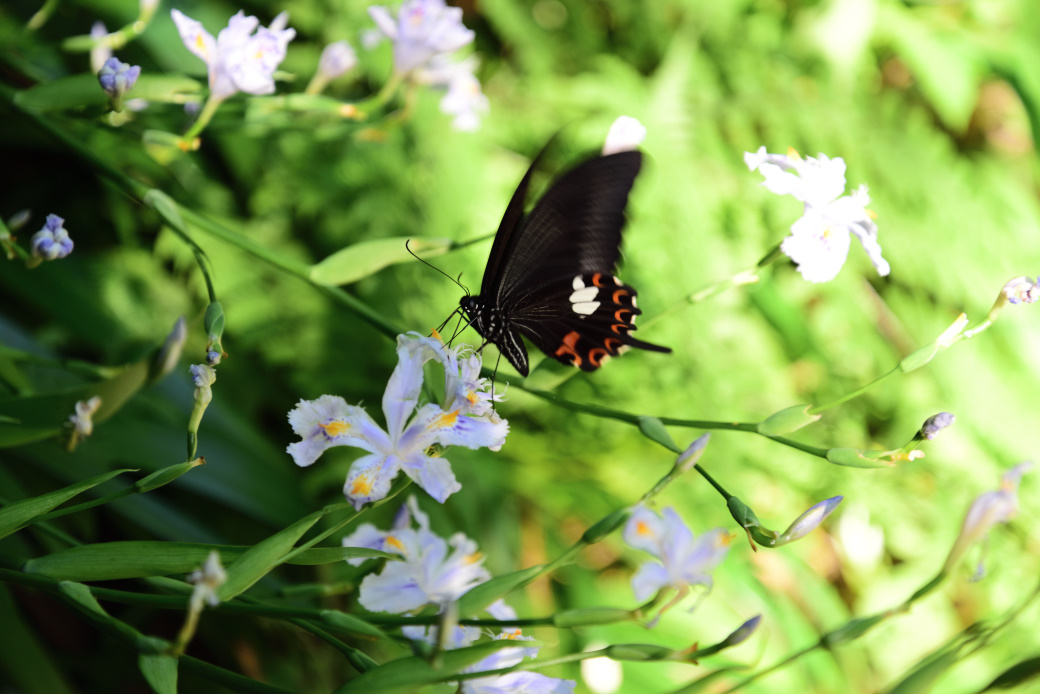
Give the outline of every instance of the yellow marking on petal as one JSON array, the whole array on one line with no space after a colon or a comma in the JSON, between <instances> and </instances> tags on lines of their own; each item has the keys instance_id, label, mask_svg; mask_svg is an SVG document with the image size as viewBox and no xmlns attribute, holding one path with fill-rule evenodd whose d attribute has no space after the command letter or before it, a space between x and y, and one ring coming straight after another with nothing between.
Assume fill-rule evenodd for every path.
<instances>
[{"instance_id":1,"label":"yellow marking on petal","mask_svg":"<svg viewBox=\"0 0 1040 694\"><path fill-rule=\"evenodd\" d=\"M716 542L717 546L728 547L733 541L736 536L728 532L724 532L723 534L719 536Z\"/></svg>"},{"instance_id":2,"label":"yellow marking on petal","mask_svg":"<svg viewBox=\"0 0 1040 694\"><path fill-rule=\"evenodd\" d=\"M789 147L787 151L787 156L792 159L798 160L802 159L800 155L793 147Z\"/></svg>"},{"instance_id":3,"label":"yellow marking on petal","mask_svg":"<svg viewBox=\"0 0 1040 694\"><path fill-rule=\"evenodd\" d=\"M363 496L367 495L371 492L372 486L371 480L369 479L368 475L364 474L358 477L354 482L349 493L353 496Z\"/></svg>"},{"instance_id":4,"label":"yellow marking on petal","mask_svg":"<svg viewBox=\"0 0 1040 694\"><path fill-rule=\"evenodd\" d=\"M469 403L475 405L479 399L476 394L471 390L467 395L467 399Z\"/></svg>"},{"instance_id":5,"label":"yellow marking on petal","mask_svg":"<svg viewBox=\"0 0 1040 694\"><path fill-rule=\"evenodd\" d=\"M203 37L201 33L196 36L195 43L197 47L201 50L205 50L205 45Z\"/></svg>"},{"instance_id":6,"label":"yellow marking on petal","mask_svg":"<svg viewBox=\"0 0 1040 694\"><path fill-rule=\"evenodd\" d=\"M341 420L334 420L327 423L319 424L319 426L325 433L331 437L334 437L342 435L348 432L351 428L350 424Z\"/></svg>"},{"instance_id":7,"label":"yellow marking on petal","mask_svg":"<svg viewBox=\"0 0 1040 694\"><path fill-rule=\"evenodd\" d=\"M638 521L636 525L636 534L643 536L652 536L653 532L647 524L643 521Z\"/></svg>"},{"instance_id":8,"label":"yellow marking on petal","mask_svg":"<svg viewBox=\"0 0 1040 694\"><path fill-rule=\"evenodd\" d=\"M501 635L503 639L512 640L516 640L522 636L521 629L518 628L510 632L503 631Z\"/></svg>"},{"instance_id":9,"label":"yellow marking on petal","mask_svg":"<svg viewBox=\"0 0 1040 694\"><path fill-rule=\"evenodd\" d=\"M454 410L454 411L440 415L433 423L433 428L440 428L453 426L458 418L459 413L459 409Z\"/></svg>"},{"instance_id":10,"label":"yellow marking on petal","mask_svg":"<svg viewBox=\"0 0 1040 694\"><path fill-rule=\"evenodd\" d=\"M439 342L443 343L443 339L440 334L436 329L432 329L432 337L436 338Z\"/></svg>"},{"instance_id":11,"label":"yellow marking on petal","mask_svg":"<svg viewBox=\"0 0 1040 694\"><path fill-rule=\"evenodd\" d=\"M483 554L480 552L475 552L467 556L463 559L465 564L473 564L483 559Z\"/></svg>"},{"instance_id":12,"label":"yellow marking on petal","mask_svg":"<svg viewBox=\"0 0 1040 694\"><path fill-rule=\"evenodd\" d=\"M391 535L388 535L385 540L386 545L395 549L403 553L405 552L404 545L395 537Z\"/></svg>"},{"instance_id":13,"label":"yellow marking on petal","mask_svg":"<svg viewBox=\"0 0 1040 694\"><path fill-rule=\"evenodd\" d=\"M865 211L870 218L870 219L875 220L877 219L877 215L874 211L869 209L865 209Z\"/></svg>"}]
</instances>

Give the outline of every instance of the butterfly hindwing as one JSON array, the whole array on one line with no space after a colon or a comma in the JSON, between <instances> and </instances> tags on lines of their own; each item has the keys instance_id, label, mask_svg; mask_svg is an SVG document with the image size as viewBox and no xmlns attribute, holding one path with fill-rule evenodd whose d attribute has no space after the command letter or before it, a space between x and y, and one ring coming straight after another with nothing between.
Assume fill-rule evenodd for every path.
<instances>
[{"instance_id":1,"label":"butterfly hindwing","mask_svg":"<svg viewBox=\"0 0 1040 694\"><path fill-rule=\"evenodd\" d=\"M545 289L539 296L526 298L513 314L513 324L541 350L562 363L572 365L587 371L595 370L609 358L619 354L631 347L666 352L670 349L635 339L630 333L635 330L635 318L642 313L637 304L637 291L607 272L598 272L586 275L576 275L568 285Z\"/></svg>"}]
</instances>

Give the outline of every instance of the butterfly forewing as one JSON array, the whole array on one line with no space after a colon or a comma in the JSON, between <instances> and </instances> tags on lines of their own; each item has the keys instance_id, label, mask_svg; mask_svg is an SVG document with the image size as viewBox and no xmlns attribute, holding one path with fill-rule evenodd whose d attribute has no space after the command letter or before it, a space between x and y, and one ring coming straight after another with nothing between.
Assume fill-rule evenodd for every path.
<instances>
[{"instance_id":1,"label":"butterfly forewing","mask_svg":"<svg viewBox=\"0 0 1040 694\"><path fill-rule=\"evenodd\" d=\"M641 154L637 151L629 151L590 159L559 178L538 202L528 216L521 221L519 230L509 235L491 287L498 288L494 295L501 306L508 307L515 296L530 288L573 278L577 274L612 271L617 261L628 196L641 165Z\"/></svg>"},{"instance_id":2,"label":"butterfly forewing","mask_svg":"<svg viewBox=\"0 0 1040 694\"><path fill-rule=\"evenodd\" d=\"M523 376L528 375L528 360L521 336L526 336L548 356L591 372L627 346L666 352L671 350L630 337L638 311L634 289L622 284L612 274L617 261L628 196L641 165L641 154L635 150L592 158L560 177L525 218L523 211L526 192L538 158L526 174L511 199L497 233L482 282L481 295L464 297L460 302L478 332L497 347Z\"/></svg>"}]
</instances>

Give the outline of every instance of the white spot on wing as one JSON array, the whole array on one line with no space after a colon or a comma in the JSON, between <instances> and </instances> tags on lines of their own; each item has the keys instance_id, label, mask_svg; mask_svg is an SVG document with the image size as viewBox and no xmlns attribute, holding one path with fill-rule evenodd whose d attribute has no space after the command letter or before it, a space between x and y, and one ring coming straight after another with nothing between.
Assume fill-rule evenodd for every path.
<instances>
[{"instance_id":1,"label":"white spot on wing","mask_svg":"<svg viewBox=\"0 0 1040 694\"><path fill-rule=\"evenodd\" d=\"M572 286L575 291L585 288L585 285L581 276L580 275L575 277L573 281Z\"/></svg>"},{"instance_id":2,"label":"white spot on wing","mask_svg":"<svg viewBox=\"0 0 1040 694\"><path fill-rule=\"evenodd\" d=\"M633 295L631 298L631 303L633 308L638 308L637 303L636 296Z\"/></svg>"},{"instance_id":3,"label":"white spot on wing","mask_svg":"<svg viewBox=\"0 0 1040 694\"><path fill-rule=\"evenodd\" d=\"M570 296L571 303L588 302L594 300L598 293L598 288L594 286L583 288L573 292Z\"/></svg>"},{"instance_id":4,"label":"white spot on wing","mask_svg":"<svg viewBox=\"0 0 1040 694\"><path fill-rule=\"evenodd\" d=\"M590 302L579 302L573 303L572 307L575 312L582 315L583 317L594 313L600 305L600 302L596 301Z\"/></svg>"}]
</instances>

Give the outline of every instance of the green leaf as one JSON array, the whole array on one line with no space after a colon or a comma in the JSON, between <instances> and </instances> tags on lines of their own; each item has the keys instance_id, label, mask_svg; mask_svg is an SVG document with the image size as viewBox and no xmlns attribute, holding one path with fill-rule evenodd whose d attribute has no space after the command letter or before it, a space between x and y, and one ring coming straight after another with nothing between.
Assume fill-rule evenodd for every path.
<instances>
[{"instance_id":1,"label":"green leaf","mask_svg":"<svg viewBox=\"0 0 1040 694\"><path fill-rule=\"evenodd\" d=\"M329 509L322 509L309 515L247 550L227 568L227 580L217 591L218 598L222 601L226 601L245 591L261 578L282 563L282 559L293 547L303 534L327 513Z\"/></svg>"},{"instance_id":2,"label":"green leaf","mask_svg":"<svg viewBox=\"0 0 1040 694\"><path fill-rule=\"evenodd\" d=\"M71 547L26 562L23 567L24 572L61 580L89 581L112 580L191 573L200 567L210 552L215 549L220 553L222 563L227 566L236 562L252 548L239 546L222 546L199 543L148 541L120 541ZM398 555L384 553L377 550L349 547L324 547L309 549L292 558L288 563L299 565L320 565L356 558L372 558L401 559Z\"/></svg>"},{"instance_id":3,"label":"green leaf","mask_svg":"<svg viewBox=\"0 0 1040 694\"><path fill-rule=\"evenodd\" d=\"M321 615L322 621L332 627L352 633L364 636L386 639L387 635L379 628L359 618L341 611L331 610L322 610Z\"/></svg>"},{"instance_id":4,"label":"green leaf","mask_svg":"<svg viewBox=\"0 0 1040 694\"><path fill-rule=\"evenodd\" d=\"M795 405L779 411L756 425L758 433L767 436L780 436L800 429L821 419L822 414L811 414L807 411L813 406L809 405Z\"/></svg>"},{"instance_id":5,"label":"green leaf","mask_svg":"<svg viewBox=\"0 0 1040 694\"><path fill-rule=\"evenodd\" d=\"M149 370L149 359L125 367L114 369L115 375L107 380L58 391L25 397L0 398L0 415L18 420L19 424L0 423L0 448L16 446L51 437L60 434L70 415L74 413L75 403L97 395L102 399L101 407L93 417L95 425L109 418L124 405L126 401L146 383Z\"/></svg>"},{"instance_id":6,"label":"green leaf","mask_svg":"<svg viewBox=\"0 0 1040 694\"><path fill-rule=\"evenodd\" d=\"M205 463L204 458L197 458L194 460L165 467L150 474L134 483L134 488L137 493L146 493L163 486L172 482L193 468Z\"/></svg>"},{"instance_id":7,"label":"green leaf","mask_svg":"<svg viewBox=\"0 0 1040 694\"><path fill-rule=\"evenodd\" d=\"M178 659L172 656L158 655L149 655L141 654L138 659L138 665L146 680L156 694L177 694L177 669Z\"/></svg>"},{"instance_id":8,"label":"green leaf","mask_svg":"<svg viewBox=\"0 0 1040 694\"><path fill-rule=\"evenodd\" d=\"M543 568L542 566L536 566L497 576L471 589L457 601L459 615L466 616L480 613L497 600L504 597L539 576Z\"/></svg>"},{"instance_id":9,"label":"green leaf","mask_svg":"<svg viewBox=\"0 0 1040 694\"><path fill-rule=\"evenodd\" d=\"M222 337L225 327L225 317L222 305L219 301L214 301L209 304L205 314L204 325L207 336L211 339L218 340Z\"/></svg>"},{"instance_id":10,"label":"green leaf","mask_svg":"<svg viewBox=\"0 0 1040 694\"><path fill-rule=\"evenodd\" d=\"M15 103L24 108L41 112L62 110L89 105L103 107L108 103L108 97L102 89L96 76L88 73L61 77L20 92L14 96Z\"/></svg>"},{"instance_id":11,"label":"green leaf","mask_svg":"<svg viewBox=\"0 0 1040 694\"><path fill-rule=\"evenodd\" d=\"M865 451L860 449L846 448L832 448L826 450L826 459L833 464L850 467L871 469L886 468L893 467L890 463L871 456L877 452Z\"/></svg>"},{"instance_id":12,"label":"green leaf","mask_svg":"<svg viewBox=\"0 0 1040 694\"><path fill-rule=\"evenodd\" d=\"M452 247L452 240L442 238L421 238L395 237L362 241L342 249L314 265L310 269L310 279L315 283L331 286L346 285L376 273L389 266L413 260L405 246L406 241L413 252L420 257L426 258L444 254Z\"/></svg>"},{"instance_id":13,"label":"green leaf","mask_svg":"<svg viewBox=\"0 0 1040 694\"><path fill-rule=\"evenodd\" d=\"M1040 657L1034 657L1022 661L1014 665L1006 670L992 681L982 692L998 689L1007 689L1012 688L1036 678L1040 673Z\"/></svg>"},{"instance_id":14,"label":"green leaf","mask_svg":"<svg viewBox=\"0 0 1040 694\"><path fill-rule=\"evenodd\" d=\"M139 98L154 102L182 104L199 100L203 90L203 85L198 81L185 75L175 74L154 74L145 72L140 76L132 89L128 93L126 98Z\"/></svg>"},{"instance_id":15,"label":"green leaf","mask_svg":"<svg viewBox=\"0 0 1040 694\"><path fill-rule=\"evenodd\" d=\"M659 418L648 416L638 416L638 425L641 432L648 438L677 453L682 453L682 451L674 441Z\"/></svg>"},{"instance_id":16,"label":"green leaf","mask_svg":"<svg viewBox=\"0 0 1040 694\"><path fill-rule=\"evenodd\" d=\"M0 508L0 539L7 536L29 523L38 516L42 515L79 494L112 478L124 472L134 471L129 469L121 469L104 473L56 491L16 502Z\"/></svg>"},{"instance_id":17,"label":"green leaf","mask_svg":"<svg viewBox=\"0 0 1040 694\"><path fill-rule=\"evenodd\" d=\"M501 648L516 647L515 641L504 639L487 642L464 648L442 652L439 656L439 667L435 668L428 660L418 657L408 657L391 661L371 670L348 682L335 693L342 694L379 692L379 694L393 694L416 691L422 687L440 682L451 681L460 671L482 660ZM538 642L524 642L525 648Z\"/></svg>"},{"instance_id":18,"label":"green leaf","mask_svg":"<svg viewBox=\"0 0 1040 694\"><path fill-rule=\"evenodd\" d=\"M934 657L930 658L910 672L905 678L889 690L888 694L925 694L932 691L938 679L942 676L961 659L957 649L953 649Z\"/></svg>"}]
</instances>

